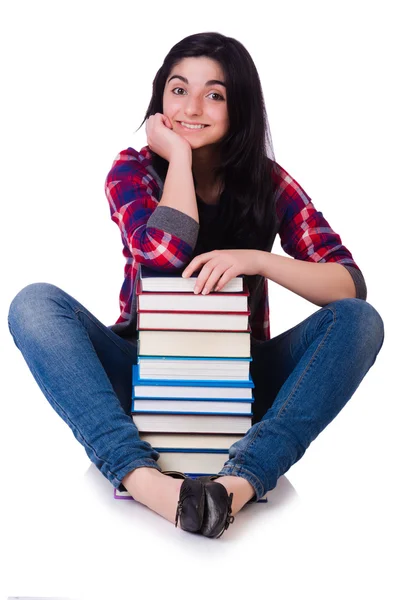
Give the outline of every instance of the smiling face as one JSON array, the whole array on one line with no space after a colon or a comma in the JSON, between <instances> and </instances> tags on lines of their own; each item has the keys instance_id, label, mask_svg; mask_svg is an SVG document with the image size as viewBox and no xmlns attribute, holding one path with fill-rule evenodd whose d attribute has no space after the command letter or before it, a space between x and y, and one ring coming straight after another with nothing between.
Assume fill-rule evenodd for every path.
<instances>
[{"instance_id":1,"label":"smiling face","mask_svg":"<svg viewBox=\"0 0 397 600\"><path fill-rule=\"evenodd\" d=\"M189 141L193 151L202 148L218 143L227 133L229 126L225 81L223 71L219 63L206 57L191 57L183 59L173 67L167 79L163 95L163 113L170 119L174 132L182 136ZM189 129L183 126L180 122L206 125L206 127Z\"/></svg>"}]
</instances>

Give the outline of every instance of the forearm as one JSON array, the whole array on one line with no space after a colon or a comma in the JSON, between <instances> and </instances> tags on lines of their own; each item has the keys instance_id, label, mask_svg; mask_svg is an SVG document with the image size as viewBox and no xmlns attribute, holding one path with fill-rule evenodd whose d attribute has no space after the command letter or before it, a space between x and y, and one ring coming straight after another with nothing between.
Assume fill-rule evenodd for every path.
<instances>
[{"instance_id":1,"label":"forearm","mask_svg":"<svg viewBox=\"0 0 397 600\"><path fill-rule=\"evenodd\" d=\"M198 211L192 171L192 160L191 155L187 152L177 150L170 159L167 175L164 183L164 187L162 196L158 206L166 206L180 211L191 217L198 223L199 221Z\"/></svg>"},{"instance_id":2,"label":"forearm","mask_svg":"<svg viewBox=\"0 0 397 600\"><path fill-rule=\"evenodd\" d=\"M281 256L265 251L259 251L259 274L297 294L316 305L323 306L333 301L345 298L356 298L356 290L353 280L347 269L343 265L336 263L314 263Z\"/></svg>"}]
</instances>

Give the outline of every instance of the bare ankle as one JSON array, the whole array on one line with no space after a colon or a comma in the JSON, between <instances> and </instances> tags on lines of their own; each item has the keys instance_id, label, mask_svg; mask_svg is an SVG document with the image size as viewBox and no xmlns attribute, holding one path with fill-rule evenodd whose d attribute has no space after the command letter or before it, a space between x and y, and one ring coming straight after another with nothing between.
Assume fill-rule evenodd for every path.
<instances>
[{"instance_id":1,"label":"bare ankle","mask_svg":"<svg viewBox=\"0 0 397 600\"><path fill-rule=\"evenodd\" d=\"M146 488L147 484L150 479L158 474L161 474L159 470L155 468L147 467L139 467L128 473L123 479L122 483L127 490L132 494L134 498L138 499L142 490Z\"/></svg>"},{"instance_id":2,"label":"bare ankle","mask_svg":"<svg viewBox=\"0 0 397 600\"><path fill-rule=\"evenodd\" d=\"M155 468L139 468L129 473L122 481L124 485L136 501L146 506L173 523L175 520L175 516L180 489L183 480L174 479L165 475Z\"/></svg>"},{"instance_id":3,"label":"bare ankle","mask_svg":"<svg viewBox=\"0 0 397 600\"><path fill-rule=\"evenodd\" d=\"M220 476L216 481L222 484L227 489L228 493L233 492L232 511L233 516L242 509L249 500L255 495L255 491L252 485L244 478L236 476Z\"/></svg>"}]
</instances>

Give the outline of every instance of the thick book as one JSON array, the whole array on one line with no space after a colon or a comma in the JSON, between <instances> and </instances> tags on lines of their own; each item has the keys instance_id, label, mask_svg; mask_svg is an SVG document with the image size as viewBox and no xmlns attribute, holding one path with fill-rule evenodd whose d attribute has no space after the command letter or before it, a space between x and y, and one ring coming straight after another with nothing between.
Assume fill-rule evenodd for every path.
<instances>
[{"instance_id":1,"label":"thick book","mask_svg":"<svg viewBox=\"0 0 397 600\"><path fill-rule=\"evenodd\" d=\"M252 408L253 398L250 403L239 400L228 401L224 400L219 401L211 400L199 400L167 399L154 399L132 398L131 413L142 413L153 412L181 414L190 414L221 413L230 414L234 413L239 414L247 414L252 415Z\"/></svg>"},{"instance_id":2,"label":"thick book","mask_svg":"<svg viewBox=\"0 0 397 600\"><path fill-rule=\"evenodd\" d=\"M216 400L220 399L231 400L233 399L248 400L252 399L252 389L246 388L235 388L221 387L217 388L213 387L197 387L195 386L189 387L185 385L180 387L174 386L154 386L138 385L133 387L132 394L132 398L160 399L177 398L196 400L203 400L207 399Z\"/></svg>"},{"instance_id":3,"label":"thick book","mask_svg":"<svg viewBox=\"0 0 397 600\"><path fill-rule=\"evenodd\" d=\"M250 312L219 313L201 312L192 312L186 311L182 312L172 311L164 312L138 311L137 328L141 330L191 330L214 331L249 331L249 318Z\"/></svg>"},{"instance_id":4,"label":"thick book","mask_svg":"<svg viewBox=\"0 0 397 600\"><path fill-rule=\"evenodd\" d=\"M241 312L245 313L249 311L248 298L250 294L246 281L241 292L228 293L222 292L211 292L206 295L189 292L144 292L142 289L142 282L139 278L136 285L137 305L137 311L158 311L162 312L175 311L210 312Z\"/></svg>"},{"instance_id":5,"label":"thick book","mask_svg":"<svg viewBox=\"0 0 397 600\"><path fill-rule=\"evenodd\" d=\"M244 415L222 415L210 414L206 415L198 414L191 415L171 414L162 414L155 413L151 414L133 414L132 419L139 432L172 432L195 433L241 433L246 434L252 425L252 417Z\"/></svg>"},{"instance_id":6,"label":"thick book","mask_svg":"<svg viewBox=\"0 0 397 600\"><path fill-rule=\"evenodd\" d=\"M229 457L228 451L224 452L204 452L198 451L190 452L178 451L176 452L169 451L161 453L157 463L163 471L168 470L172 470L179 471L183 473L191 472L216 473L220 471Z\"/></svg>"},{"instance_id":7,"label":"thick book","mask_svg":"<svg viewBox=\"0 0 397 600\"><path fill-rule=\"evenodd\" d=\"M223 357L250 358L250 332L212 332L194 331L166 331L146 330L144 331L138 331L138 354L145 356L175 356L186 357L190 356L199 357Z\"/></svg>"},{"instance_id":8,"label":"thick book","mask_svg":"<svg viewBox=\"0 0 397 600\"><path fill-rule=\"evenodd\" d=\"M216 382L224 382L228 386L232 386L238 383L245 384L252 382L250 374L250 362L252 362L252 357L244 359L229 359L227 358L217 359L209 357L205 358L181 357L143 356L139 355L137 365L133 369L133 375L138 383L141 379L164 380L181 380L190 381L190 385L196 385L196 381L215 383Z\"/></svg>"},{"instance_id":9,"label":"thick book","mask_svg":"<svg viewBox=\"0 0 397 600\"><path fill-rule=\"evenodd\" d=\"M157 272L141 264L139 275L142 282L142 291L148 291L193 292L200 271L197 271L188 278L183 278L181 274L184 268L179 273ZM235 292L239 292L243 290L243 276L241 275L232 279L224 285L220 293Z\"/></svg>"},{"instance_id":10,"label":"thick book","mask_svg":"<svg viewBox=\"0 0 397 600\"><path fill-rule=\"evenodd\" d=\"M233 444L243 438L245 434L203 434L197 433L143 432L139 432L140 439L149 443L153 448L159 452L164 451L176 451L183 450L184 452L198 450L212 452L222 451L227 452Z\"/></svg>"}]
</instances>

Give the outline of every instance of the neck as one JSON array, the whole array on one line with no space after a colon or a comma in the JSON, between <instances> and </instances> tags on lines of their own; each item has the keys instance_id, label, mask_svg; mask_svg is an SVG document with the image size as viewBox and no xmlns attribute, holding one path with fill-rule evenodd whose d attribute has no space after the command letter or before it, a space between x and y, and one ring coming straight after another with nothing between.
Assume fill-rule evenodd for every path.
<instances>
[{"instance_id":1,"label":"neck","mask_svg":"<svg viewBox=\"0 0 397 600\"><path fill-rule=\"evenodd\" d=\"M202 190L210 190L222 185L220 179L215 177L214 169L220 164L219 153L211 147L205 147L192 151L192 170L194 178L196 182L196 187Z\"/></svg>"}]
</instances>

